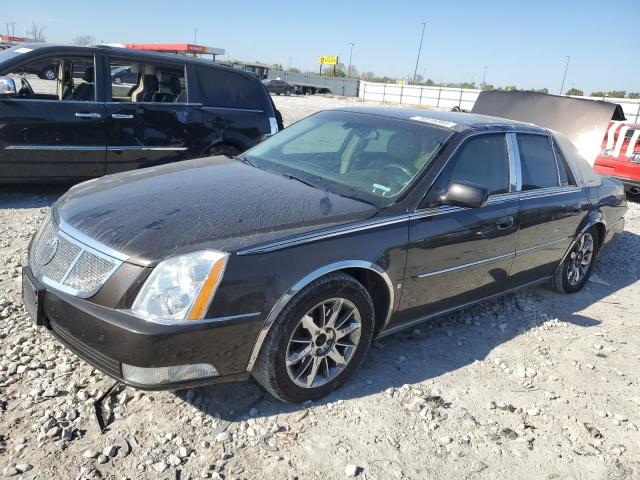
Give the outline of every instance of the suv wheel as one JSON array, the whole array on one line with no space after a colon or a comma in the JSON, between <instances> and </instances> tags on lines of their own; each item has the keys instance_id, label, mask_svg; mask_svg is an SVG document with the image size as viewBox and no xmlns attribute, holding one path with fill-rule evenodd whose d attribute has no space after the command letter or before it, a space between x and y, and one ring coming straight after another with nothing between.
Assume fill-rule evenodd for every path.
<instances>
[{"instance_id":1,"label":"suv wheel","mask_svg":"<svg viewBox=\"0 0 640 480\"><path fill-rule=\"evenodd\" d=\"M46 67L42 70L41 75L40 75L42 79L44 79L52 81L56 79L56 73L54 69L50 67Z\"/></svg>"},{"instance_id":2,"label":"suv wheel","mask_svg":"<svg viewBox=\"0 0 640 480\"><path fill-rule=\"evenodd\" d=\"M598 234L595 228L591 228L582 234L569 253L563 263L559 266L551 280L551 287L555 290L561 293L575 293L579 291L583 288L592 272L597 255L598 247Z\"/></svg>"},{"instance_id":3,"label":"suv wheel","mask_svg":"<svg viewBox=\"0 0 640 480\"><path fill-rule=\"evenodd\" d=\"M260 384L275 397L285 402L300 402L317 399L327 394L344 383L360 365L368 350L373 335L374 313L372 301L366 289L351 276L338 272L318 279L297 294L283 310L275 322L266 338L257 361L254 375Z\"/></svg>"},{"instance_id":4,"label":"suv wheel","mask_svg":"<svg viewBox=\"0 0 640 480\"><path fill-rule=\"evenodd\" d=\"M118 85L122 84L122 80L121 77L117 76L113 78L113 83L117 85Z\"/></svg>"}]
</instances>

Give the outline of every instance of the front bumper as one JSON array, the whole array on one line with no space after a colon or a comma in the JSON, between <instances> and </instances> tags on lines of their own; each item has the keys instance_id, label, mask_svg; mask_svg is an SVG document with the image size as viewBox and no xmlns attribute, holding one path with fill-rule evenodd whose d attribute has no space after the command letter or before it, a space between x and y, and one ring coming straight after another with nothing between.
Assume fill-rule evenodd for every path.
<instances>
[{"instance_id":1,"label":"front bumper","mask_svg":"<svg viewBox=\"0 0 640 480\"><path fill-rule=\"evenodd\" d=\"M250 374L245 370L262 322L262 316L258 313L205 321L195 321L191 324L165 325L146 321L124 312L112 309L42 286L34 276L29 267L25 267L23 274L29 277L29 281L45 292L41 295L42 322L59 341L81 358L108 375L127 385L144 390L172 390L208 384L247 379ZM123 377L122 363L138 367L151 368L206 363L214 366L220 375L201 379L152 385L132 383Z\"/></svg>"}]
</instances>

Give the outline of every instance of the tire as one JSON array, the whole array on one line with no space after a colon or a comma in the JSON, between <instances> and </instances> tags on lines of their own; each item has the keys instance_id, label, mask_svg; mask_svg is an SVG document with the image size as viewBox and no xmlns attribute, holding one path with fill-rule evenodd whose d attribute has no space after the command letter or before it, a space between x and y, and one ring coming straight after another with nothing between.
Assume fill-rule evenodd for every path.
<instances>
[{"instance_id":1,"label":"tire","mask_svg":"<svg viewBox=\"0 0 640 480\"><path fill-rule=\"evenodd\" d=\"M219 145L215 145L211 147L206 151L204 156L222 156L233 157L237 156L240 152L239 150L232 146L224 144Z\"/></svg>"},{"instance_id":2,"label":"tire","mask_svg":"<svg viewBox=\"0 0 640 480\"><path fill-rule=\"evenodd\" d=\"M371 344L375 320L373 303L367 290L351 276L341 272L335 272L320 278L303 289L287 304L273 324L263 344L253 372L254 377L270 394L284 402L296 403L321 398L340 386L353 375L362 362ZM345 360L342 366L333 358ZM331 321L336 318L335 327L332 331ZM318 327L315 337L310 331ZM323 328L322 311L326 322ZM310 319L313 323L312 327L306 322ZM337 337L347 331L352 333ZM307 354L301 355L307 349L311 350ZM317 374L312 375L315 367ZM335 317L333 311L339 312Z\"/></svg>"},{"instance_id":3,"label":"tire","mask_svg":"<svg viewBox=\"0 0 640 480\"><path fill-rule=\"evenodd\" d=\"M115 78L114 76L113 83L117 85L118 85L122 84L122 80L121 78L116 76Z\"/></svg>"},{"instance_id":4,"label":"tire","mask_svg":"<svg viewBox=\"0 0 640 480\"><path fill-rule=\"evenodd\" d=\"M45 67L42 71L40 77L40 78L51 81L56 80L56 75L57 77L55 70L49 67Z\"/></svg>"},{"instance_id":5,"label":"tire","mask_svg":"<svg viewBox=\"0 0 640 480\"><path fill-rule=\"evenodd\" d=\"M589 279L596 261L599 248L599 237L596 228L592 227L580 236L563 262L556 270L550 282L551 288L560 293L570 294L575 293L581 290ZM589 243L591 244L590 251L588 255L588 265L584 265L584 259L587 258L585 249ZM576 270L580 275L576 278Z\"/></svg>"}]
</instances>

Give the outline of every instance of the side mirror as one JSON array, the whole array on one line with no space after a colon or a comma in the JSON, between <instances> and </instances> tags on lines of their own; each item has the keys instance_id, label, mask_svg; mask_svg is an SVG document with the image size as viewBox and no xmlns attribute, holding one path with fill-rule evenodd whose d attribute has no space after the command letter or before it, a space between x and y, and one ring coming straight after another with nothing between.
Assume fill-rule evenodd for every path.
<instances>
[{"instance_id":1,"label":"side mirror","mask_svg":"<svg viewBox=\"0 0 640 480\"><path fill-rule=\"evenodd\" d=\"M464 181L452 181L449 185L443 199L443 203L453 205L470 208L478 208L484 206L488 200L489 194L488 189L480 185Z\"/></svg>"},{"instance_id":2,"label":"side mirror","mask_svg":"<svg viewBox=\"0 0 640 480\"><path fill-rule=\"evenodd\" d=\"M15 96L17 92L15 83L13 79L9 77L0 77L0 98L10 96Z\"/></svg>"}]
</instances>

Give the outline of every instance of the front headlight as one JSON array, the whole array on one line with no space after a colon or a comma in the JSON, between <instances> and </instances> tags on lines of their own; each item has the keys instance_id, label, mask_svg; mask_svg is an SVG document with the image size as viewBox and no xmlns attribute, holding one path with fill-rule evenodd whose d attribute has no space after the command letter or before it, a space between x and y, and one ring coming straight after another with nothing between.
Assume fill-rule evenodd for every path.
<instances>
[{"instance_id":1,"label":"front headlight","mask_svg":"<svg viewBox=\"0 0 640 480\"><path fill-rule=\"evenodd\" d=\"M166 259L157 265L141 289L132 305L131 312L136 315L151 321L157 321L161 323L203 319L223 275L227 260L228 254L215 251L199 251Z\"/></svg>"}]
</instances>

